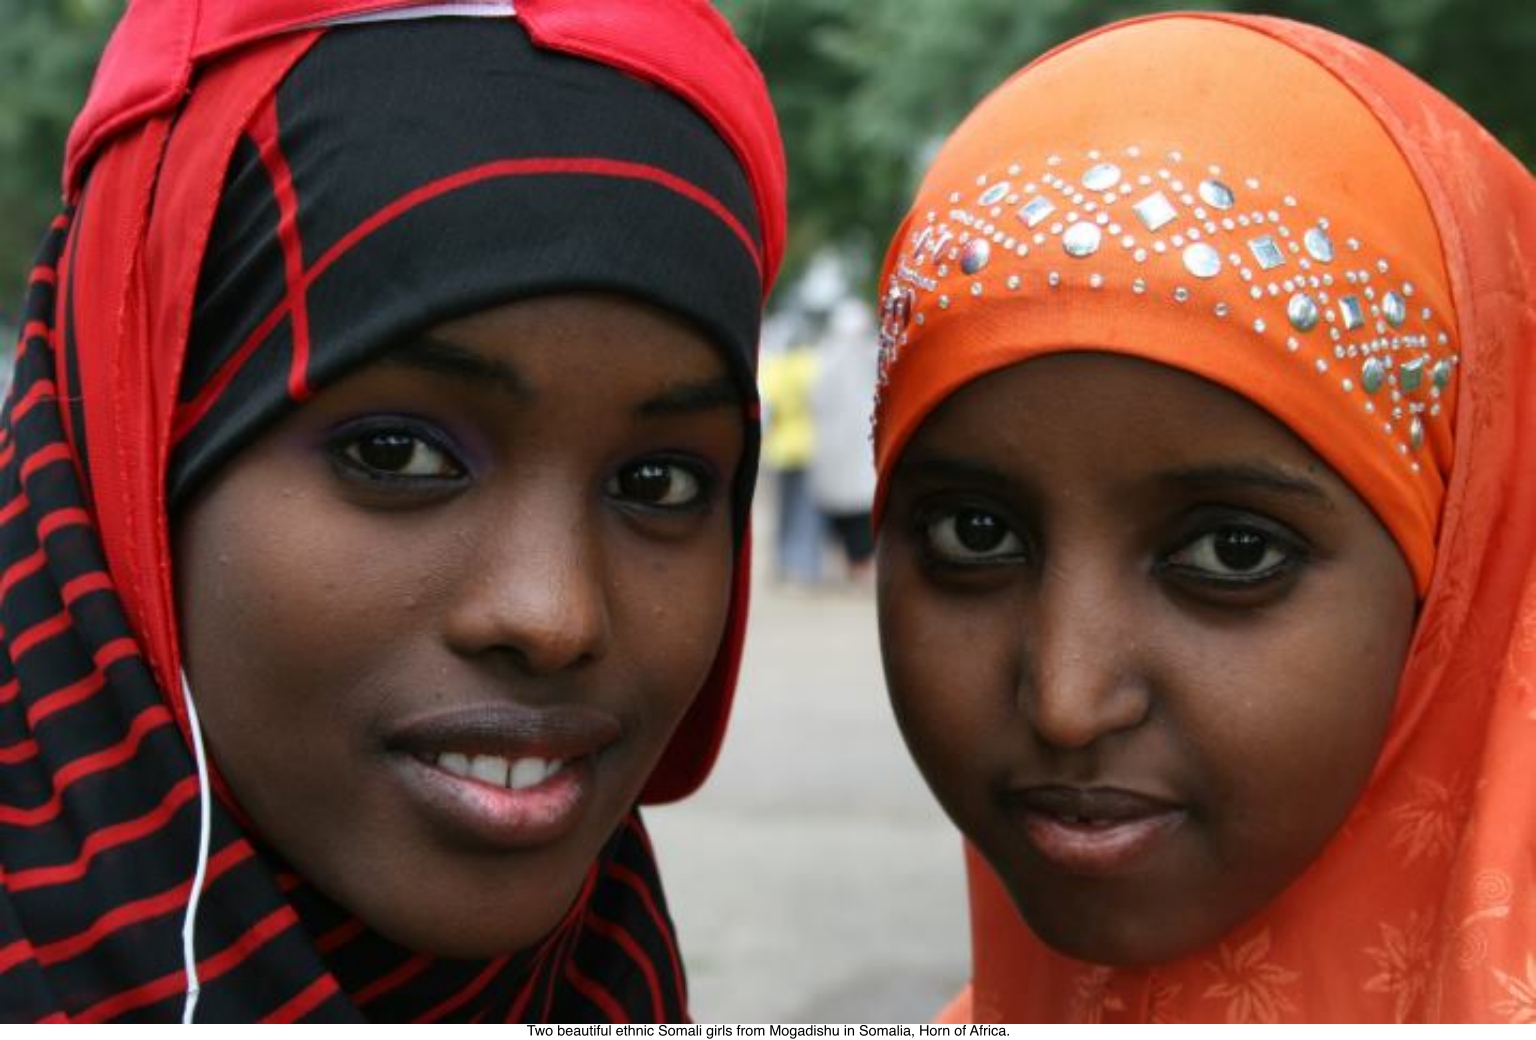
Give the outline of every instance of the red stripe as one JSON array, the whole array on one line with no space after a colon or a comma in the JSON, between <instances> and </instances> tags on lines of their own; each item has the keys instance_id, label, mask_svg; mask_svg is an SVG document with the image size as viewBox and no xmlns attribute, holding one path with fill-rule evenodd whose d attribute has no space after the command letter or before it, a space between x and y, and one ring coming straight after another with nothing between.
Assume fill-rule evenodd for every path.
<instances>
[{"instance_id":1,"label":"red stripe","mask_svg":"<svg viewBox=\"0 0 1536 1040\"><path fill-rule=\"evenodd\" d=\"M297 995L262 1018L260 1024L291 1023L299 1020L338 992L339 988L333 976L327 973L320 976Z\"/></svg>"},{"instance_id":2,"label":"red stripe","mask_svg":"<svg viewBox=\"0 0 1536 1040\"><path fill-rule=\"evenodd\" d=\"M10 654L13 661L18 659L40 644L71 628L73 619L66 608L54 616L31 626L13 637L10 644Z\"/></svg>"},{"instance_id":3,"label":"red stripe","mask_svg":"<svg viewBox=\"0 0 1536 1040\"><path fill-rule=\"evenodd\" d=\"M40 570L47 559L40 547L31 554L5 570L4 574L0 576L0 598L6 596L11 590L14 585Z\"/></svg>"},{"instance_id":4,"label":"red stripe","mask_svg":"<svg viewBox=\"0 0 1536 1040\"><path fill-rule=\"evenodd\" d=\"M77 507L64 507L53 511L42 518L37 525L37 535L40 540L45 540L54 533L67 527L90 526L91 518L84 509Z\"/></svg>"},{"instance_id":5,"label":"red stripe","mask_svg":"<svg viewBox=\"0 0 1536 1040\"><path fill-rule=\"evenodd\" d=\"M423 971L432 962L426 955L417 955L407 960L385 975L376 980L353 997L356 1004L362 1006L396 989Z\"/></svg>"},{"instance_id":6,"label":"red stripe","mask_svg":"<svg viewBox=\"0 0 1536 1040\"><path fill-rule=\"evenodd\" d=\"M28 479L39 469L56 462L72 460L69 445L60 441L48 445L24 460L21 467L20 474L23 479ZM0 466L10 460L0 458ZM13 445L7 445L6 450L13 451Z\"/></svg>"},{"instance_id":7,"label":"red stripe","mask_svg":"<svg viewBox=\"0 0 1536 1040\"><path fill-rule=\"evenodd\" d=\"M36 756L39 750L35 740L28 738L0 748L0 765L14 765Z\"/></svg>"},{"instance_id":8,"label":"red stripe","mask_svg":"<svg viewBox=\"0 0 1536 1040\"><path fill-rule=\"evenodd\" d=\"M19 679L13 678L0 687L0 705L4 705L15 699L19 692Z\"/></svg>"},{"instance_id":9,"label":"red stripe","mask_svg":"<svg viewBox=\"0 0 1536 1040\"><path fill-rule=\"evenodd\" d=\"M255 116L250 126L251 135L258 145L260 158L270 178L279 216L277 232L285 263L285 278L288 288L286 305L292 319L293 349L289 375L289 395L296 401L306 400L310 395L307 379L310 344L303 252L298 226L298 207L291 170L281 149L274 94Z\"/></svg>"},{"instance_id":10,"label":"red stripe","mask_svg":"<svg viewBox=\"0 0 1536 1040\"><path fill-rule=\"evenodd\" d=\"M353 918L347 922L331 930L318 938L315 944L318 951L322 953L330 953L349 942L363 932L365 925L360 919Z\"/></svg>"},{"instance_id":11,"label":"red stripe","mask_svg":"<svg viewBox=\"0 0 1536 1040\"><path fill-rule=\"evenodd\" d=\"M510 958L502 957L494 960L461 991L437 1005L414 1020L417 1024L439 1022L457 1010L484 990L507 963Z\"/></svg>"},{"instance_id":12,"label":"red stripe","mask_svg":"<svg viewBox=\"0 0 1536 1040\"><path fill-rule=\"evenodd\" d=\"M36 960L35 951L28 939L20 939L0 949L0 975L20 964Z\"/></svg>"},{"instance_id":13,"label":"red stripe","mask_svg":"<svg viewBox=\"0 0 1536 1040\"><path fill-rule=\"evenodd\" d=\"M169 710L158 704L147 709L135 718L123 741L101 751L72 760L57 771L52 778L52 794L45 803L25 809L0 805L0 825L33 826L55 819L61 809L64 792L75 783L85 778L116 767L135 756L146 734L172 722Z\"/></svg>"},{"instance_id":14,"label":"red stripe","mask_svg":"<svg viewBox=\"0 0 1536 1040\"><path fill-rule=\"evenodd\" d=\"M94 571L64 583L61 589L61 597L65 603L71 605L82 597L92 592L107 590L112 588L111 577L104 571Z\"/></svg>"},{"instance_id":15,"label":"red stripe","mask_svg":"<svg viewBox=\"0 0 1536 1040\"><path fill-rule=\"evenodd\" d=\"M189 776L173 786L159 806L139 818L96 830L86 838L76 859L68 863L26 870L11 874L6 879L6 887L11 893L71 882L85 875L95 857L104 852L133 841L163 828L181 807L197 795L198 789L197 776Z\"/></svg>"},{"instance_id":16,"label":"red stripe","mask_svg":"<svg viewBox=\"0 0 1536 1040\"><path fill-rule=\"evenodd\" d=\"M161 893L122 904L104 914L85 930L73 936L36 948L36 959L45 966L72 959L91 949L112 935L135 924L185 907L191 886L191 879ZM251 857L253 850L249 844L241 839L209 859L205 883L210 883Z\"/></svg>"},{"instance_id":17,"label":"red stripe","mask_svg":"<svg viewBox=\"0 0 1536 1040\"><path fill-rule=\"evenodd\" d=\"M55 216L50 224L50 230L56 231L65 229L70 225L70 218L64 214L60 214Z\"/></svg>"},{"instance_id":18,"label":"red stripe","mask_svg":"<svg viewBox=\"0 0 1536 1040\"><path fill-rule=\"evenodd\" d=\"M629 1019L624 1009L602 986L581 972L573 959L567 963L565 975L578 991L599 1007L608 1021L615 1023L628 1023Z\"/></svg>"},{"instance_id":19,"label":"red stripe","mask_svg":"<svg viewBox=\"0 0 1536 1040\"><path fill-rule=\"evenodd\" d=\"M629 933L616 924L592 914L586 919L593 931L612 940L626 952L644 974L651 994L653 1011L652 1021L659 1022L665 1020L665 1010L658 975L649 957Z\"/></svg>"},{"instance_id":20,"label":"red stripe","mask_svg":"<svg viewBox=\"0 0 1536 1040\"><path fill-rule=\"evenodd\" d=\"M54 268L49 266L39 265L32 269L29 281L29 285L38 283L52 285L56 284L56 272Z\"/></svg>"},{"instance_id":21,"label":"red stripe","mask_svg":"<svg viewBox=\"0 0 1536 1040\"><path fill-rule=\"evenodd\" d=\"M14 405L12 413L12 422L18 422L24 418L28 412L42 402L55 400L57 396L55 384L51 380L45 379L40 379L31 386L23 397Z\"/></svg>"},{"instance_id":22,"label":"red stripe","mask_svg":"<svg viewBox=\"0 0 1536 1040\"><path fill-rule=\"evenodd\" d=\"M677 983L677 996L680 1007L687 1007L687 1002L684 988L684 976L671 930L656 904L649 888L640 876L628 868L616 863L609 865L606 872L611 877L625 884L638 894L656 927L670 958L674 978Z\"/></svg>"},{"instance_id":23,"label":"red stripe","mask_svg":"<svg viewBox=\"0 0 1536 1040\"><path fill-rule=\"evenodd\" d=\"M198 971L201 982L206 985L240 964L267 942L296 924L297 920L291 909L285 905L270 913L223 951L199 962ZM77 1014L74 1019L79 1022L103 1022L122 1014L160 1001L185 990L185 971L176 971L149 983L104 1000Z\"/></svg>"},{"instance_id":24,"label":"red stripe","mask_svg":"<svg viewBox=\"0 0 1536 1040\"><path fill-rule=\"evenodd\" d=\"M8 523L17 516L26 511L30 503L25 491L21 489L4 507L0 507L0 525ZM5 464L6 459L0 459L0 467ZM12 446L6 445L4 451L10 451Z\"/></svg>"},{"instance_id":25,"label":"red stripe","mask_svg":"<svg viewBox=\"0 0 1536 1040\"><path fill-rule=\"evenodd\" d=\"M102 689L106 678L100 670L96 670L82 679L38 700L27 711L27 718L32 730L45 719L89 698Z\"/></svg>"},{"instance_id":26,"label":"red stripe","mask_svg":"<svg viewBox=\"0 0 1536 1040\"><path fill-rule=\"evenodd\" d=\"M20 342L25 342L35 337L47 340L51 337L52 328L44 321L33 320L26 322L21 333Z\"/></svg>"},{"instance_id":27,"label":"red stripe","mask_svg":"<svg viewBox=\"0 0 1536 1040\"><path fill-rule=\"evenodd\" d=\"M761 277L763 261L751 236L737 218L719 201L698 186L671 173L647 164L599 158L529 158L497 161L477 166L420 186L375 212L326 251L306 273L298 286L290 282L290 298L304 293L327 269L361 241L413 209L440 196L488 180L529 176L568 175L601 176L650 182L696 202L721 220L741 241ZM289 303L279 304L220 369L194 400L178 410L172 428L173 444L179 441L207 415L244 363L287 312Z\"/></svg>"}]
</instances>

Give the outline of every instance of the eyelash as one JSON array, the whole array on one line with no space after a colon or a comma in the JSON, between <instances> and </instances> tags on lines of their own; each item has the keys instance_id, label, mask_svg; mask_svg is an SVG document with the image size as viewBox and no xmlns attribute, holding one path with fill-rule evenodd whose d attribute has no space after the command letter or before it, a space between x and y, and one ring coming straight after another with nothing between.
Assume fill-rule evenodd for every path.
<instances>
[{"instance_id":1,"label":"eyelash","mask_svg":"<svg viewBox=\"0 0 1536 1040\"><path fill-rule=\"evenodd\" d=\"M326 450L333 463L344 476L375 487L426 490L461 485L469 475L468 469L442 433L398 417L376 419L342 428L333 435L326 445ZM408 452L395 470L379 465L380 459L369 460L364 454L370 448L396 451L405 448ZM401 472L408 467L420 468L423 464L435 468L436 472Z\"/></svg>"},{"instance_id":2,"label":"eyelash","mask_svg":"<svg viewBox=\"0 0 1536 1040\"><path fill-rule=\"evenodd\" d=\"M610 498L631 508L661 515L689 514L702 512L708 509L713 500L717 481L709 468L695 461L663 456L648 456L626 462L604 482L603 490ZM665 491L669 497L673 496L679 476L692 485L684 501L648 501L641 497L639 488L624 486L626 477L649 478L641 474L642 470L666 470L668 482Z\"/></svg>"},{"instance_id":3,"label":"eyelash","mask_svg":"<svg viewBox=\"0 0 1536 1040\"><path fill-rule=\"evenodd\" d=\"M1174 550L1158 556L1153 572L1182 583L1189 583L1220 591L1239 591L1263 587L1286 577L1307 562L1308 554L1302 538L1273 529L1277 526L1247 515L1196 519ZM936 568L961 572L1017 566L1029 560L1027 541L1001 511L985 507L961 505L929 510L919 516L916 527L925 558ZM1230 562L1220 560L1221 547L1216 540L1224 537L1249 543L1239 550L1259 549L1262 569L1234 570ZM998 543L982 548L965 545L965 532L956 526L969 520L991 527Z\"/></svg>"}]
</instances>

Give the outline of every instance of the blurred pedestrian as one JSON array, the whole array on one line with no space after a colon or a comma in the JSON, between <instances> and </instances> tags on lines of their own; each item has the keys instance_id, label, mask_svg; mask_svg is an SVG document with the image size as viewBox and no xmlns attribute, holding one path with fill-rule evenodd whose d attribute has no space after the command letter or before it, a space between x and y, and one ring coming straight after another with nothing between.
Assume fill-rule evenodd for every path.
<instances>
[{"instance_id":1,"label":"blurred pedestrian","mask_svg":"<svg viewBox=\"0 0 1536 1040\"><path fill-rule=\"evenodd\" d=\"M870 416L875 386L877 358L874 325L868 305L853 297L835 304L818 348L820 362L812 397L817 446L809 469L812 494L834 540L848 580L862 584L873 578L874 539L870 521L875 482L870 440Z\"/></svg>"},{"instance_id":2,"label":"blurred pedestrian","mask_svg":"<svg viewBox=\"0 0 1536 1040\"><path fill-rule=\"evenodd\" d=\"M776 505L774 576L777 581L793 586L814 587L821 579L824 548L823 521L812 493L810 478L812 461L817 449L817 434L812 406L812 393L817 377L819 358L813 346L803 339L792 339L786 348L764 355L759 365L759 387L762 400L764 428L762 449L764 469L773 476Z\"/></svg>"}]
</instances>

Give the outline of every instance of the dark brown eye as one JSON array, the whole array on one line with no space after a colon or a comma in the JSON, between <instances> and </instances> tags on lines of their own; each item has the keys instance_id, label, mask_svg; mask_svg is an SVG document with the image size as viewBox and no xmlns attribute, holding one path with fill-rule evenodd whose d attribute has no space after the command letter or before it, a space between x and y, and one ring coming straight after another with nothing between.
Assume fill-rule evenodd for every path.
<instances>
[{"instance_id":1,"label":"dark brown eye","mask_svg":"<svg viewBox=\"0 0 1536 1040\"><path fill-rule=\"evenodd\" d=\"M940 559L951 562L972 564L993 561L1006 561L1022 555L1023 542L1003 518L994 513L977 509L958 509L935 516L926 523L924 532L930 552Z\"/></svg>"},{"instance_id":2,"label":"dark brown eye","mask_svg":"<svg viewBox=\"0 0 1536 1040\"><path fill-rule=\"evenodd\" d=\"M405 430L380 430L364 433L354 438L343 447L343 454L353 463L367 471L391 476L452 479L463 475L463 469L444 452L417 435Z\"/></svg>"},{"instance_id":3,"label":"dark brown eye","mask_svg":"<svg viewBox=\"0 0 1536 1040\"><path fill-rule=\"evenodd\" d=\"M1296 557L1296 553L1284 542L1262 530L1252 527L1224 526L1201 535L1188 543L1168 558L1169 563L1183 571L1209 580L1246 581L1259 581L1280 573Z\"/></svg>"},{"instance_id":4,"label":"dark brown eye","mask_svg":"<svg viewBox=\"0 0 1536 1040\"><path fill-rule=\"evenodd\" d=\"M1258 532L1250 530L1233 528L1217 532L1213 537L1213 550L1217 560L1225 567L1234 571L1251 571L1263 563L1270 547L1270 540Z\"/></svg>"},{"instance_id":5,"label":"dark brown eye","mask_svg":"<svg viewBox=\"0 0 1536 1040\"><path fill-rule=\"evenodd\" d=\"M965 548L973 552L985 553L995 550L1009 533L1007 527L994 515L988 513L967 510L956 514L954 524L956 538Z\"/></svg>"},{"instance_id":6,"label":"dark brown eye","mask_svg":"<svg viewBox=\"0 0 1536 1040\"><path fill-rule=\"evenodd\" d=\"M648 506L664 508L684 508L697 504L702 498L704 491L701 477L686 467L677 463L658 460L647 460L625 466L610 480L607 489L609 494L625 500Z\"/></svg>"}]
</instances>

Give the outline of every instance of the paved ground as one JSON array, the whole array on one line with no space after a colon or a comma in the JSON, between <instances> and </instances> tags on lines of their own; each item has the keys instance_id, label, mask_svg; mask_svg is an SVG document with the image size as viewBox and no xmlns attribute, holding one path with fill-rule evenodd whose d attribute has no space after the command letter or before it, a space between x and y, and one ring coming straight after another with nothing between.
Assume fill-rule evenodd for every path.
<instances>
[{"instance_id":1,"label":"paved ground","mask_svg":"<svg viewBox=\"0 0 1536 1040\"><path fill-rule=\"evenodd\" d=\"M787 592L759 580L732 729L711 780L694 799L648 813L687 964L694 1015L705 1022L917 1022L929 1020L969 974L960 844L909 760L887 705L881 678L872 594L843 591L812 594Z\"/></svg>"}]
</instances>

